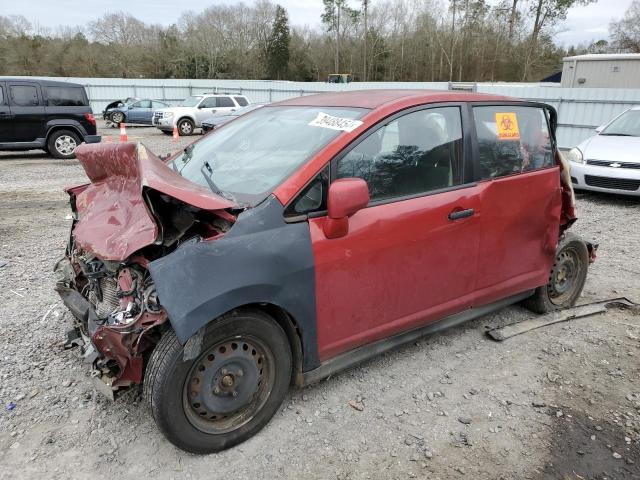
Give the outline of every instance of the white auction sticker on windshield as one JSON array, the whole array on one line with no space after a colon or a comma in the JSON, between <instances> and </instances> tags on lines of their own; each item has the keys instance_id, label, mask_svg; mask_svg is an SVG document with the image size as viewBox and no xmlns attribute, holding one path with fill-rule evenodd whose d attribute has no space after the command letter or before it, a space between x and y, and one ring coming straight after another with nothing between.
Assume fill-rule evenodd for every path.
<instances>
[{"instance_id":1,"label":"white auction sticker on windshield","mask_svg":"<svg viewBox=\"0 0 640 480\"><path fill-rule=\"evenodd\" d=\"M340 131L351 132L364 123L362 121L349 119L347 118L335 117L322 112L319 112L316 118L307 125L337 130Z\"/></svg>"}]
</instances>

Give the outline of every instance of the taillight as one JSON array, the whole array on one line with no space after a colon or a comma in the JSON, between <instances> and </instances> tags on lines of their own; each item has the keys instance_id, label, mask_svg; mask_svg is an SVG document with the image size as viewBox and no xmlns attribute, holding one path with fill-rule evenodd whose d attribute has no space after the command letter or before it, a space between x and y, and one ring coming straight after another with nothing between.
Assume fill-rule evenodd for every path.
<instances>
[{"instance_id":1,"label":"taillight","mask_svg":"<svg viewBox=\"0 0 640 480\"><path fill-rule=\"evenodd\" d=\"M92 113L84 113L85 118L93 125L96 126L96 122L95 118Z\"/></svg>"}]
</instances>

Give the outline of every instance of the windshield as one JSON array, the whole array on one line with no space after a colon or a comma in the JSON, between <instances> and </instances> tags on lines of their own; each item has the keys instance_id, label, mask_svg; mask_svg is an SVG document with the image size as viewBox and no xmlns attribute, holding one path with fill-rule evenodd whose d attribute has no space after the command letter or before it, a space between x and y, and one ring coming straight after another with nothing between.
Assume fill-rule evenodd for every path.
<instances>
[{"instance_id":1,"label":"windshield","mask_svg":"<svg viewBox=\"0 0 640 480\"><path fill-rule=\"evenodd\" d=\"M201 96L191 96L187 98L180 104L180 106L187 107L194 107L198 105L202 98Z\"/></svg>"},{"instance_id":2,"label":"windshield","mask_svg":"<svg viewBox=\"0 0 640 480\"><path fill-rule=\"evenodd\" d=\"M629 110L621 115L602 131L600 135L619 136L632 136L636 137L640 136L640 110Z\"/></svg>"},{"instance_id":3,"label":"windshield","mask_svg":"<svg viewBox=\"0 0 640 480\"><path fill-rule=\"evenodd\" d=\"M194 183L210 188L214 192L243 205L255 205L268 196L283 180L341 133L335 126L336 122L340 123L340 128L355 128L360 122L349 122L361 117L368 110L359 108L311 107L293 107L281 106L260 108L239 118L188 147L170 162L169 166Z\"/></svg>"}]
</instances>

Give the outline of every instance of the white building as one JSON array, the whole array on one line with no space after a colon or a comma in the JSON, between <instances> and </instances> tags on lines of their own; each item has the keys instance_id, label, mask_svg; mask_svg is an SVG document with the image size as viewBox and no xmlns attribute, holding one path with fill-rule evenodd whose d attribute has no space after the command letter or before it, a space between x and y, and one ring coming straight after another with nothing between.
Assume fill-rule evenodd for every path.
<instances>
[{"instance_id":1,"label":"white building","mask_svg":"<svg viewBox=\"0 0 640 480\"><path fill-rule=\"evenodd\" d=\"M580 87L591 88L595 87L618 88L640 88L640 54L588 54L577 56L563 58L563 66L561 87Z\"/></svg>"}]
</instances>

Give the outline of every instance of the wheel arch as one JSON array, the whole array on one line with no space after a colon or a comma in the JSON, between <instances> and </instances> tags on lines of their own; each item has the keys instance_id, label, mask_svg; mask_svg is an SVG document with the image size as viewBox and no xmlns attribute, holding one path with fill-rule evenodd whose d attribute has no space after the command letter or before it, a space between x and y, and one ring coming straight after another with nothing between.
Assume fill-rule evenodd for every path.
<instances>
[{"instance_id":1,"label":"wheel arch","mask_svg":"<svg viewBox=\"0 0 640 480\"><path fill-rule=\"evenodd\" d=\"M82 142L86 134L82 128L78 125L68 124L54 124L49 126L45 138L45 143L47 143L53 134L58 131L64 130L68 130L73 132L79 136L81 142Z\"/></svg>"}]
</instances>

